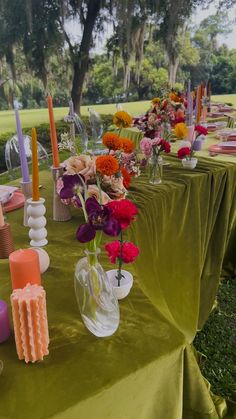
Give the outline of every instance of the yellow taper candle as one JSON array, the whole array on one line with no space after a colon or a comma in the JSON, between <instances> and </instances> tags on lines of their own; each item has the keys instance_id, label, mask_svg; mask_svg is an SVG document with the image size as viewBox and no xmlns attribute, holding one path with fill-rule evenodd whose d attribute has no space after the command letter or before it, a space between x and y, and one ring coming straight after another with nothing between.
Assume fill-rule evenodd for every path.
<instances>
[{"instance_id":1,"label":"yellow taper candle","mask_svg":"<svg viewBox=\"0 0 236 419\"><path fill-rule=\"evenodd\" d=\"M54 119L53 106L52 98L49 94L47 98L49 116L50 128L51 145L52 149L53 165L54 168L58 168L60 164L59 157L58 146L57 139L56 128Z\"/></svg>"},{"instance_id":2,"label":"yellow taper candle","mask_svg":"<svg viewBox=\"0 0 236 419\"><path fill-rule=\"evenodd\" d=\"M40 197L39 194L39 179L38 160L38 155L37 142L37 138L36 129L34 128L32 128L32 200L34 201L38 201Z\"/></svg>"}]
</instances>

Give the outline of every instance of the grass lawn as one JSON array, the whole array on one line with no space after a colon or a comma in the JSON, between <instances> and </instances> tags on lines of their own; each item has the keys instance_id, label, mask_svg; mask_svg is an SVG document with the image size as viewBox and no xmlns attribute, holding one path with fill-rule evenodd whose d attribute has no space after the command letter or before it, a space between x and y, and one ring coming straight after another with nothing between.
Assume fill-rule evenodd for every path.
<instances>
[{"instance_id":1,"label":"grass lawn","mask_svg":"<svg viewBox=\"0 0 236 419\"><path fill-rule=\"evenodd\" d=\"M20 112L21 123L23 128L32 127L39 124L48 122L48 113L47 109L34 109L30 110L26 109L21 111ZM14 132L15 128L15 124L14 111L10 110L11 111L0 111L0 134L8 132ZM128 111L134 116L144 113L148 108L150 104L150 101L142 101L140 102L135 102L123 103L122 106L124 109ZM102 105L96 105L92 106L98 113L103 114L114 114L116 110L115 104L106 104ZM213 96L213 100L232 103L236 108L236 93L231 95ZM68 108L55 108L54 111L55 116L55 120L59 120L63 118L68 112ZM88 115L88 107L84 105L81 109L82 115Z\"/></svg>"}]
</instances>

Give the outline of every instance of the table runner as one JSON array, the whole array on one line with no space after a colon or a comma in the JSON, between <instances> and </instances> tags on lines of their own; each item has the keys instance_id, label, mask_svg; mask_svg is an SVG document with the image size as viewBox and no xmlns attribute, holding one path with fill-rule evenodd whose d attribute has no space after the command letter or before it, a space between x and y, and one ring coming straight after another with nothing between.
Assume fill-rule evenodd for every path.
<instances>
[{"instance_id":1,"label":"table runner","mask_svg":"<svg viewBox=\"0 0 236 419\"><path fill-rule=\"evenodd\" d=\"M184 170L176 157L169 157L170 167L164 167L164 183L156 187L148 184L145 173L133 183L130 194L139 207L140 215L128 234L141 248L141 254L134 265L135 285L127 299L121 302L121 322L118 332L111 338L97 339L84 328L76 304L73 287L74 264L83 254L81 245L74 238L76 227L82 220L77 212L73 212L73 218L70 222L58 223L52 221L51 177L49 173L43 171L40 175L41 182L46 188L48 231L49 244L47 248L51 259L50 269L43 277L43 284L47 293L50 342L50 354L42 364L27 365L17 360L13 338L0 346L0 358L4 363L4 371L0 379L0 418L28 419L38 419L51 417L56 418L139 419L158 419L233 418L233 414L222 399L212 397L198 367L191 344L198 328L202 326L209 315L217 289L225 251L229 246L229 240L235 233L234 219L236 200L236 165L202 158L194 171ZM16 247L28 245L28 230L22 226L22 209L7 215L13 230ZM8 301L11 290L8 265L6 261L0 261L0 297ZM108 262L102 257L102 264L108 268ZM230 252L227 257L231 263Z\"/></svg>"}]
</instances>

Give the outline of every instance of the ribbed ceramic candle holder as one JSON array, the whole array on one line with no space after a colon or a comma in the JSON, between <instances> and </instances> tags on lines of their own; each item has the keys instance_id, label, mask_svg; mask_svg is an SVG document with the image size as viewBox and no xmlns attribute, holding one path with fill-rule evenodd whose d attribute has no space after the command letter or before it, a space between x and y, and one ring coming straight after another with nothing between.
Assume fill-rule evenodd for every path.
<instances>
[{"instance_id":1,"label":"ribbed ceramic candle holder","mask_svg":"<svg viewBox=\"0 0 236 419\"><path fill-rule=\"evenodd\" d=\"M14 248L12 236L10 226L7 222L3 227L0 227L0 259L7 259L9 256L14 250Z\"/></svg>"},{"instance_id":2,"label":"ribbed ceramic candle holder","mask_svg":"<svg viewBox=\"0 0 236 419\"><path fill-rule=\"evenodd\" d=\"M30 227L29 234L30 240L31 238L30 245L33 247L38 247L45 246L48 242L46 238L47 236L47 231L45 227L47 222L44 216L46 209L44 203L45 199L41 198L37 201L33 201L31 198L27 200L28 206L27 211L28 217L28 226Z\"/></svg>"},{"instance_id":3,"label":"ribbed ceramic candle holder","mask_svg":"<svg viewBox=\"0 0 236 419\"><path fill-rule=\"evenodd\" d=\"M28 206L27 201L32 195L32 182L31 180L28 182L21 182L21 188L23 193L25 197L24 212L24 214L23 225L27 227L28 225L27 204Z\"/></svg>"},{"instance_id":4,"label":"ribbed ceramic candle holder","mask_svg":"<svg viewBox=\"0 0 236 419\"><path fill-rule=\"evenodd\" d=\"M17 354L20 360L25 360L26 363L31 362L42 361L44 356L48 355L49 338L46 305L46 294L42 286L29 284L22 289L18 289L14 290L11 296L11 300L15 338Z\"/></svg>"},{"instance_id":5,"label":"ribbed ceramic candle holder","mask_svg":"<svg viewBox=\"0 0 236 419\"><path fill-rule=\"evenodd\" d=\"M54 185L53 188L53 220L56 221L61 221L61 222L70 220L71 216L70 211L68 206L62 203L60 197L57 192L57 181L59 177L63 175L63 169L62 167L56 168L52 167L52 173Z\"/></svg>"}]
</instances>

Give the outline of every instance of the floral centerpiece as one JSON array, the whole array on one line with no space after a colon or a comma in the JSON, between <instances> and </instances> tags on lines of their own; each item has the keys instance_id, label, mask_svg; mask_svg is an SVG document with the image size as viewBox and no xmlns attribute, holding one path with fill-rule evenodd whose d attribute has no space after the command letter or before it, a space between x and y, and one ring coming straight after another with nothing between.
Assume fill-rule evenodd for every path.
<instances>
[{"instance_id":1,"label":"floral centerpiece","mask_svg":"<svg viewBox=\"0 0 236 419\"><path fill-rule=\"evenodd\" d=\"M194 158L194 155L193 146L189 147L183 147L178 150L177 155L182 161L182 163L183 167L193 169L196 167L197 163L197 158Z\"/></svg>"},{"instance_id":2,"label":"floral centerpiece","mask_svg":"<svg viewBox=\"0 0 236 419\"><path fill-rule=\"evenodd\" d=\"M146 163L149 162L149 183L154 184L158 184L162 182L162 169L163 163L161 155L162 152L169 153L171 149L170 143L162 138L155 138L153 141L149 138L144 137L140 143L140 147L145 157Z\"/></svg>"}]
</instances>

